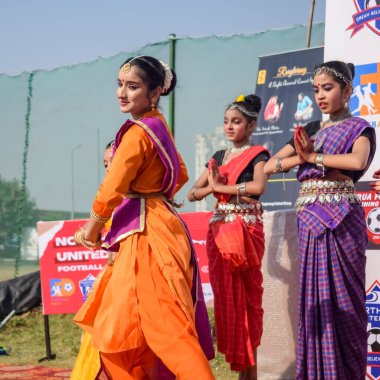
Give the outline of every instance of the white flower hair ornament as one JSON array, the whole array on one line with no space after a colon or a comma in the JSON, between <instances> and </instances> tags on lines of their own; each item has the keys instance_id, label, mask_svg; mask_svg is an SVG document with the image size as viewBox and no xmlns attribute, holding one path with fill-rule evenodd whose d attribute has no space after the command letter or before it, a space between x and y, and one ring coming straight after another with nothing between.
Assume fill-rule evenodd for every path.
<instances>
[{"instance_id":1,"label":"white flower hair ornament","mask_svg":"<svg viewBox=\"0 0 380 380\"><path fill-rule=\"evenodd\" d=\"M170 87L173 79L173 75L170 67L165 62L161 61L160 62L165 72L165 76L163 88L163 93L166 93Z\"/></svg>"}]
</instances>

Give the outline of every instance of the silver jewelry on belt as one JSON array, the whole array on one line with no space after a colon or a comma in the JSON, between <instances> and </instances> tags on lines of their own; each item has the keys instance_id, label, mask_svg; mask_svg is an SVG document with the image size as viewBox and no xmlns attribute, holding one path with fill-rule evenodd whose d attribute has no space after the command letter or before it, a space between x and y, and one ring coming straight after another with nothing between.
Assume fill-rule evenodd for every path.
<instances>
[{"instance_id":1,"label":"silver jewelry on belt","mask_svg":"<svg viewBox=\"0 0 380 380\"><path fill-rule=\"evenodd\" d=\"M224 221L225 223L232 222L237 218L235 217L239 217L247 224L263 223L262 214L263 210L260 202L256 202L254 203L218 203L213 213L210 223L216 223L214 222Z\"/></svg>"},{"instance_id":2,"label":"silver jewelry on belt","mask_svg":"<svg viewBox=\"0 0 380 380\"><path fill-rule=\"evenodd\" d=\"M316 203L323 204L340 204L343 199L351 203L360 203L360 200L356 194L354 184L352 180L337 181L323 180L316 180L314 181L304 181L301 185L299 196L295 204L296 211L305 206Z\"/></svg>"}]
</instances>

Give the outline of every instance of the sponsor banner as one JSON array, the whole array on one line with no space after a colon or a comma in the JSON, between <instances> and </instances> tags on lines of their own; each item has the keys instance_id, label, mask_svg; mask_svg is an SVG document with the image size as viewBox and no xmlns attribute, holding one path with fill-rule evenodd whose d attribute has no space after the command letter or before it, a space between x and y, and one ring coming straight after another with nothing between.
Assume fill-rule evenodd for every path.
<instances>
[{"instance_id":1,"label":"sponsor banner","mask_svg":"<svg viewBox=\"0 0 380 380\"><path fill-rule=\"evenodd\" d=\"M355 76L353 82L353 92L350 102L350 107L354 116L359 116L367 120L376 130L377 141L380 142L380 16L380 0L346 0L342 1L326 0L326 22L324 56L325 61L337 59L355 64ZM377 149L373 162L369 169L361 181L371 181L373 172L380 167L380 149Z\"/></svg>"},{"instance_id":2,"label":"sponsor banner","mask_svg":"<svg viewBox=\"0 0 380 380\"><path fill-rule=\"evenodd\" d=\"M294 128L299 125L303 126L313 120L321 119L321 113L314 99L314 94L312 86L312 76L316 62L323 61L323 48L312 48L297 51L261 57L260 60L255 93L262 98L262 111L259 116L256 129L253 135L253 143L263 145L273 154L282 148L294 136ZM270 211L293 208L298 192L298 184L296 180L296 169L284 174L271 176L265 193L261 198L265 210Z\"/></svg>"},{"instance_id":3,"label":"sponsor banner","mask_svg":"<svg viewBox=\"0 0 380 380\"><path fill-rule=\"evenodd\" d=\"M40 263L41 285L44 314L54 314L75 313L87 297L88 293L92 286L96 277L103 268L106 263L108 255L107 252L100 250L94 251L90 251L83 247L76 244L73 237L74 233L87 221L84 220L71 220L73 221L39 222L37 225L39 249Z\"/></svg>"},{"instance_id":4,"label":"sponsor banner","mask_svg":"<svg viewBox=\"0 0 380 380\"><path fill-rule=\"evenodd\" d=\"M354 116L365 118L376 131L377 143L378 147L372 164L357 186L359 196L364 207L369 241L367 253L366 283L369 288L367 294L368 328L368 356L367 379L380 380L380 290L379 286L380 272L380 213L379 196L369 190L369 183L375 170L380 168L380 150L379 146L380 138L380 0L326 0L326 25L325 32L324 61L339 60L353 63L355 67L355 76L353 82L353 92L350 102L350 108Z\"/></svg>"},{"instance_id":5,"label":"sponsor banner","mask_svg":"<svg viewBox=\"0 0 380 380\"><path fill-rule=\"evenodd\" d=\"M97 276L106 264L108 253L102 250L90 251L83 247L76 244L73 237L75 232L87 221L84 220L69 220L71 221L39 222L37 226L40 262L41 287L43 304L43 311L44 315L55 314L75 313L85 300ZM211 213L185 213L180 215L188 226L197 255L202 283L207 305L213 305L213 295L209 281L206 242L208 223Z\"/></svg>"},{"instance_id":6,"label":"sponsor banner","mask_svg":"<svg viewBox=\"0 0 380 380\"><path fill-rule=\"evenodd\" d=\"M378 279L368 288L366 296L366 307L368 315L368 338L367 342L368 346L367 369L367 377L372 380L380 380L380 283Z\"/></svg>"},{"instance_id":7,"label":"sponsor banner","mask_svg":"<svg viewBox=\"0 0 380 380\"><path fill-rule=\"evenodd\" d=\"M365 212L365 217L367 229L368 241L368 245L367 249L372 250L380 250L380 194L376 194L375 192L367 190L370 185L366 182L362 182L357 185L358 190L357 193Z\"/></svg>"},{"instance_id":8,"label":"sponsor banner","mask_svg":"<svg viewBox=\"0 0 380 380\"><path fill-rule=\"evenodd\" d=\"M356 11L352 16L353 23L348 26L346 30L351 31L351 37L363 29L367 28L374 33L380 36L380 2L376 0L354 0L353 3L356 9Z\"/></svg>"},{"instance_id":9,"label":"sponsor banner","mask_svg":"<svg viewBox=\"0 0 380 380\"><path fill-rule=\"evenodd\" d=\"M362 117L367 120L372 127L375 128L378 146L380 139L380 55L378 60L363 64L355 64L355 76L353 82L353 93L350 102L350 108L354 116ZM371 181L373 173L376 169L380 168L380 149L378 148L372 164L366 174L362 177L361 181ZM377 43L380 50L380 36Z\"/></svg>"}]
</instances>

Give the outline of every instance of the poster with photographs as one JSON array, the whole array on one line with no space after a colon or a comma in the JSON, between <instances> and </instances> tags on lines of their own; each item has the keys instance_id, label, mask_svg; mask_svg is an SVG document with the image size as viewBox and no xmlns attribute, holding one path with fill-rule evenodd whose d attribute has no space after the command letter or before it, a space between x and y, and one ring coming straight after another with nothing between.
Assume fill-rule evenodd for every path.
<instances>
[{"instance_id":1,"label":"poster with photographs","mask_svg":"<svg viewBox=\"0 0 380 380\"><path fill-rule=\"evenodd\" d=\"M273 154L282 148L293 136L295 126L305 126L309 121L321 119L321 113L314 99L314 94L312 84L312 77L315 65L323 61L323 48L319 47L273 55L260 58L256 87L256 94L262 98L262 110L258 119L257 126L252 138L252 143L263 145ZM298 183L296 179L297 168L287 173L276 174L271 176L265 194L261 199L263 203L265 210L269 211L293 208L298 192Z\"/></svg>"}]
</instances>

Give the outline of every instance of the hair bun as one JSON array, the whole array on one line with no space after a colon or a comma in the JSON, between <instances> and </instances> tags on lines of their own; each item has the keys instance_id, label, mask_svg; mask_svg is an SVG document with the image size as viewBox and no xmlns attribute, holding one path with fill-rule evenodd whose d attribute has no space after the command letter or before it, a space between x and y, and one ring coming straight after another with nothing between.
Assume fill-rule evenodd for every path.
<instances>
[{"instance_id":1,"label":"hair bun","mask_svg":"<svg viewBox=\"0 0 380 380\"><path fill-rule=\"evenodd\" d=\"M352 76L352 80L355 76L355 68L354 64L350 63L347 63L347 65L350 70Z\"/></svg>"},{"instance_id":2,"label":"hair bun","mask_svg":"<svg viewBox=\"0 0 380 380\"><path fill-rule=\"evenodd\" d=\"M170 68L171 74L170 83L169 87L164 89L164 91L160 94L163 96L168 96L174 89L176 85L177 81L177 79L175 71L168 66L169 70Z\"/></svg>"},{"instance_id":3,"label":"hair bun","mask_svg":"<svg viewBox=\"0 0 380 380\"><path fill-rule=\"evenodd\" d=\"M256 95L252 94L245 96L245 101L250 104L250 108L255 112L259 113L261 109L262 101L261 103L261 98Z\"/></svg>"}]
</instances>

